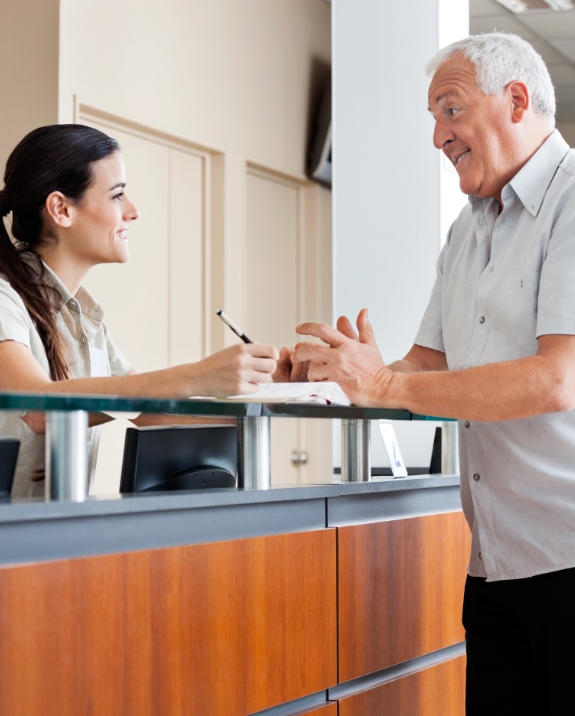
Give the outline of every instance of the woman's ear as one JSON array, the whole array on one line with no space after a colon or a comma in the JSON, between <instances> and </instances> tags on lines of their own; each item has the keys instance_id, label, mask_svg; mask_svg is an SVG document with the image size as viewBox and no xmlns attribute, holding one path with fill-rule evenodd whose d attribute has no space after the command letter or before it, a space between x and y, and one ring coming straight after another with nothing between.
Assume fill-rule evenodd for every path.
<instances>
[{"instance_id":1,"label":"woman's ear","mask_svg":"<svg viewBox=\"0 0 575 716\"><path fill-rule=\"evenodd\" d=\"M72 204L61 192L55 191L48 195L45 204L46 215L49 221L59 228L67 228L72 224L71 208Z\"/></svg>"},{"instance_id":2,"label":"woman's ear","mask_svg":"<svg viewBox=\"0 0 575 716\"><path fill-rule=\"evenodd\" d=\"M512 120L515 124L523 121L526 112L529 108L531 104L529 90L526 84L522 82L516 81L509 84L507 88L511 100Z\"/></svg>"}]
</instances>

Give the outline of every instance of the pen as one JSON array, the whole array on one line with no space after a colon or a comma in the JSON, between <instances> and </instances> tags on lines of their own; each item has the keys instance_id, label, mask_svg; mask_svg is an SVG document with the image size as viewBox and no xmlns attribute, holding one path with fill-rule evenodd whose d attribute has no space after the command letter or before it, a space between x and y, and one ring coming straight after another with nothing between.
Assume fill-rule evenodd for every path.
<instances>
[{"instance_id":1,"label":"pen","mask_svg":"<svg viewBox=\"0 0 575 716\"><path fill-rule=\"evenodd\" d=\"M220 309L215 312L221 319L239 338L246 343L253 343L238 326Z\"/></svg>"}]
</instances>

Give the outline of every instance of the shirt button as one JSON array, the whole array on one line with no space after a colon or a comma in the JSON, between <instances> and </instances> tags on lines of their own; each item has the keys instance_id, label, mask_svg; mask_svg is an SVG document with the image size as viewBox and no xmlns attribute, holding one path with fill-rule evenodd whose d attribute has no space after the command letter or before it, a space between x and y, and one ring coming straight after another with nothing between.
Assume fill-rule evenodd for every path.
<instances>
[{"instance_id":1,"label":"shirt button","mask_svg":"<svg viewBox=\"0 0 575 716\"><path fill-rule=\"evenodd\" d=\"M473 474L473 480L477 482L478 481L480 480L480 475L478 473L474 473L476 474Z\"/></svg>"},{"instance_id":2,"label":"shirt button","mask_svg":"<svg viewBox=\"0 0 575 716\"><path fill-rule=\"evenodd\" d=\"M469 428L470 427L470 423L469 421L465 421L464 424L465 428Z\"/></svg>"},{"instance_id":3,"label":"shirt button","mask_svg":"<svg viewBox=\"0 0 575 716\"><path fill-rule=\"evenodd\" d=\"M478 554L479 559L483 560L482 559L482 555L481 550Z\"/></svg>"},{"instance_id":4,"label":"shirt button","mask_svg":"<svg viewBox=\"0 0 575 716\"><path fill-rule=\"evenodd\" d=\"M485 321L485 317L483 316L482 315L479 319L480 324L483 324Z\"/></svg>"}]
</instances>

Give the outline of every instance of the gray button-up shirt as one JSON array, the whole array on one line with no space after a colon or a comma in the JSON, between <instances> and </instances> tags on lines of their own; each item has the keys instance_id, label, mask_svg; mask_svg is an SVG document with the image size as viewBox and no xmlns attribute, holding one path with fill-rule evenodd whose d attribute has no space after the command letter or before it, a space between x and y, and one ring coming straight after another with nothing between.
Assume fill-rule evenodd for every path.
<instances>
[{"instance_id":1,"label":"gray button-up shirt","mask_svg":"<svg viewBox=\"0 0 575 716\"><path fill-rule=\"evenodd\" d=\"M472 197L453 225L438 262L436 284L414 343L445 352L449 369L461 369L536 355L538 336L550 334L575 335L575 153L556 130L503 190L501 215L497 200ZM575 411L502 422L459 422L462 505L472 532L472 552L468 572L474 576L486 576L489 581L527 577L575 566Z\"/></svg>"}]
</instances>

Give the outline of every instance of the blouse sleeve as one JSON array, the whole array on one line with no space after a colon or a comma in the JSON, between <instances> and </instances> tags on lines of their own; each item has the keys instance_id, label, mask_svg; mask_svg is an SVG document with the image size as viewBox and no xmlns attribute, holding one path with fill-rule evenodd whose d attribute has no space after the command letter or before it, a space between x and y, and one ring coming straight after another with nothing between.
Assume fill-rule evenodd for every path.
<instances>
[{"instance_id":1,"label":"blouse sleeve","mask_svg":"<svg viewBox=\"0 0 575 716\"><path fill-rule=\"evenodd\" d=\"M31 349L30 325L31 320L21 300L6 281L0 279L0 342L7 341L15 341L21 343Z\"/></svg>"},{"instance_id":2,"label":"blouse sleeve","mask_svg":"<svg viewBox=\"0 0 575 716\"><path fill-rule=\"evenodd\" d=\"M104 331L109 362L112 376L121 376L126 374L130 368L130 364L115 344L107 328L104 323L103 327Z\"/></svg>"}]
</instances>

